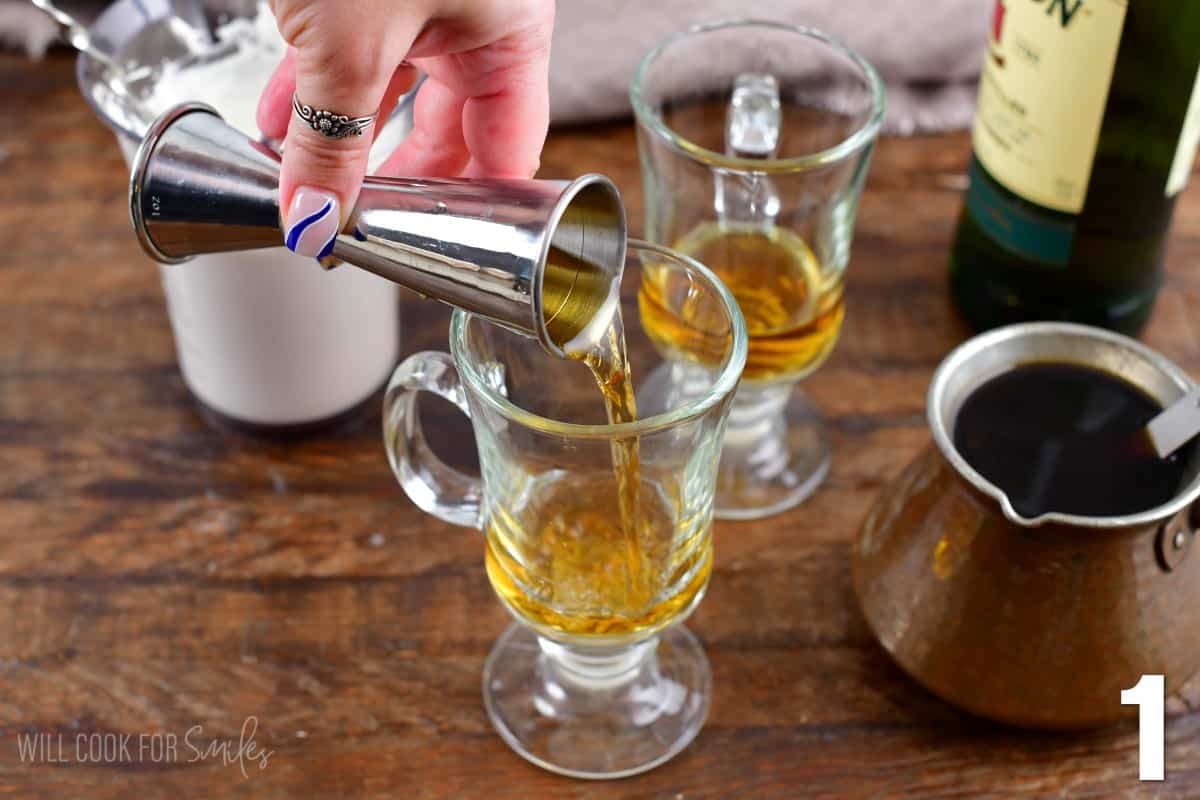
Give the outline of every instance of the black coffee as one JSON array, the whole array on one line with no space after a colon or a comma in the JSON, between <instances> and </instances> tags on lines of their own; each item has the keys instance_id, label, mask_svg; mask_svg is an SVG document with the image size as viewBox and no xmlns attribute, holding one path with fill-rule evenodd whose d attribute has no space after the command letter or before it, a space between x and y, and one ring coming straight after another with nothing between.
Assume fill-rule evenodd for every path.
<instances>
[{"instance_id":1,"label":"black coffee","mask_svg":"<svg viewBox=\"0 0 1200 800\"><path fill-rule=\"evenodd\" d=\"M1004 491L1018 512L1027 518L1051 511L1090 516L1117 516L1148 510L1172 498L1180 487L1193 450L1191 443L1166 460L1155 457L1141 430L1163 407L1134 386L1104 371L1067 363L1030 363L988 381L967 397L955 420L953 438L956 449L978 472Z\"/></svg>"}]
</instances>

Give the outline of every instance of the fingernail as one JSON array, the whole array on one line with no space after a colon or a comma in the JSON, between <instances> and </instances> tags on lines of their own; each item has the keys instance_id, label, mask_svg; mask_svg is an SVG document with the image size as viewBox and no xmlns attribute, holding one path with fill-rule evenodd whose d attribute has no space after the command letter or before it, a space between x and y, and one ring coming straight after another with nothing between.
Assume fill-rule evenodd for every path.
<instances>
[{"instance_id":1,"label":"fingernail","mask_svg":"<svg viewBox=\"0 0 1200 800\"><path fill-rule=\"evenodd\" d=\"M332 251L338 231L340 216L339 202L336 196L326 191L309 187L300 187L295 192L285 222L285 245L296 254L320 259L329 255Z\"/></svg>"}]
</instances>

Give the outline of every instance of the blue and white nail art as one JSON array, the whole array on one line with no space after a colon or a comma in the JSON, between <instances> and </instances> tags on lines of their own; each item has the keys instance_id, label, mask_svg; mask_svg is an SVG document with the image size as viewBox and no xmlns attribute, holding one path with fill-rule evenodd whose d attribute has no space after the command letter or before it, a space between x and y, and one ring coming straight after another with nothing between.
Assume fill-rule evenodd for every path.
<instances>
[{"instance_id":1,"label":"blue and white nail art","mask_svg":"<svg viewBox=\"0 0 1200 800\"><path fill-rule=\"evenodd\" d=\"M328 192L308 187L302 187L296 190L286 221L285 245L295 253L320 259L332 254L339 227L339 204L337 198Z\"/></svg>"}]
</instances>

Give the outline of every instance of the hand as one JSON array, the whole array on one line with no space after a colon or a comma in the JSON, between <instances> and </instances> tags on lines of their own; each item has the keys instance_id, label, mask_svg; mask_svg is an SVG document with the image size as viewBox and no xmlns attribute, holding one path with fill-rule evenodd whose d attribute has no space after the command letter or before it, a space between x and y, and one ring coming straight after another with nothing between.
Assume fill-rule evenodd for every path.
<instances>
[{"instance_id":1,"label":"hand","mask_svg":"<svg viewBox=\"0 0 1200 800\"><path fill-rule=\"evenodd\" d=\"M274 0L271 5L289 52L263 92L258 109L258 128L268 137L285 140L279 198L287 247L305 256L326 256L357 200L374 134L416 79L415 66L429 75L415 99L413 130L381 169L381 174L408 176L531 177L536 172L548 125L548 61L554 13L553 0ZM376 124L363 135L334 139L314 131L292 111L293 92L307 105L354 117L379 112Z\"/></svg>"}]
</instances>

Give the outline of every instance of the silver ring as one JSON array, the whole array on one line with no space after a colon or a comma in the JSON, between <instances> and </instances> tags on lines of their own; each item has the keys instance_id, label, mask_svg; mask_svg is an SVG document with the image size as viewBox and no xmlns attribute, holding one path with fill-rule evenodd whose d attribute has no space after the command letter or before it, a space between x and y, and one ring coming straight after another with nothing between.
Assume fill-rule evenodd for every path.
<instances>
[{"instance_id":1,"label":"silver ring","mask_svg":"<svg viewBox=\"0 0 1200 800\"><path fill-rule=\"evenodd\" d=\"M358 117L352 117L327 110L314 108L301 102L294 93L293 98L293 108L298 117L315 131L330 138L339 139L351 136L359 136L375 122L377 114Z\"/></svg>"}]
</instances>

